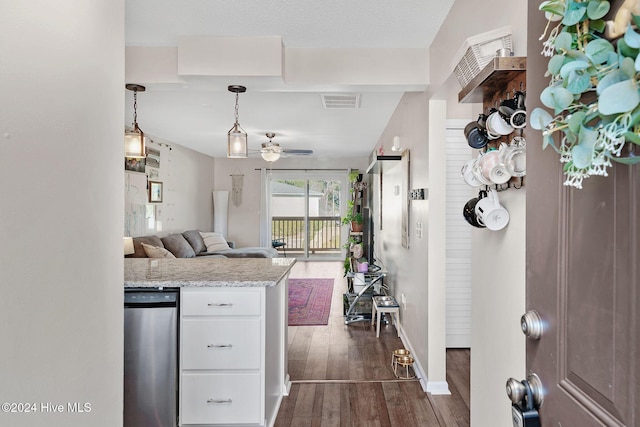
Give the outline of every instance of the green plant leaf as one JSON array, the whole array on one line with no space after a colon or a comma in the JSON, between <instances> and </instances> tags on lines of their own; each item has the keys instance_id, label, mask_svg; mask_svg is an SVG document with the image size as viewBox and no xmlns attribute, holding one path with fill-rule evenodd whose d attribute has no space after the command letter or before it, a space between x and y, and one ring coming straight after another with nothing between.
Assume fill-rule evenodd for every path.
<instances>
[{"instance_id":1,"label":"green plant leaf","mask_svg":"<svg viewBox=\"0 0 640 427\"><path fill-rule=\"evenodd\" d=\"M610 8L609 1L595 0L589 0L587 7L587 16L592 20L596 20L604 17L608 12Z\"/></svg>"},{"instance_id":2,"label":"green plant leaf","mask_svg":"<svg viewBox=\"0 0 640 427\"><path fill-rule=\"evenodd\" d=\"M568 62L564 65L562 67L560 71L560 75L563 79L567 79L572 72L577 71L581 71L586 69L589 67L589 63L585 61L576 60Z\"/></svg>"},{"instance_id":3,"label":"green plant leaf","mask_svg":"<svg viewBox=\"0 0 640 427\"><path fill-rule=\"evenodd\" d=\"M640 102L640 98L637 87L632 79L628 79L611 85L604 89L600 95L598 102L598 109L600 113L604 115L624 113L633 110Z\"/></svg>"},{"instance_id":4,"label":"green plant leaf","mask_svg":"<svg viewBox=\"0 0 640 427\"><path fill-rule=\"evenodd\" d=\"M549 60L548 67L548 71L551 75L555 75L554 76L559 74L561 69L564 64L565 59L566 59L564 55L555 55Z\"/></svg>"},{"instance_id":5,"label":"green plant leaf","mask_svg":"<svg viewBox=\"0 0 640 427\"><path fill-rule=\"evenodd\" d=\"M624 57L620 63L620 70L630 79L635 78L636 71L635 68L635 63L633 59L629 57Z\"/></svg>"},{"instance_id":6,"label":"green plant leaf","mask_svg":"<svg viewBox=\"0 0 640 427\"><path fill-rule=\"evenodd\" d=\"M550 146L555 149L554 150L558 151L555 145L555 141L552 134L546 134L543 136L543 140L542 147L544 149L548 146Z\"/></svg>"},{"instance_id":7,"label":"green plant leaf","mask_svg":"<svg viewBox=\"0 0 640 427\"><path fill-rule=\"evenodd\" d=\"M637 145L640 145L640 135L630 131L629 131L624 134L624 136L626 141L633 143Z\"/></svg>"},{"instance_id":8,"label":"green plant leaf","mask_svg":"<svg viewBox=\"0 0 640 427\"><path fill-rule=\"evenodd\" d=\"M624 40L624 38L620 38L617 42L617 47L618 51L621 55L625 57L636 58L638 54L640 51L640 49L633 48L627 45L627 44Z\"/></svg>"},{"instance_id":9,"label":"green plant leaf","mask_svg":"<svg viewBox=\"0 0 640 427\"><path fill-rule=\"evenodd\" d=\"M598 132L594 130L582 126L580 130L579 139L579 144L575 145L571 150L574 165L578 168L583 169L589 167L592 161L594 148L597 140Z\"/></svg>"},{"instance_id":10,"label":"green plant leaf","mask_svg":"<svg viewBox=\"0 0 640 427\"><path fill-rule=\"evenodd\" d=\"M570 115L567 119L567 123L569 127L569 128L572 132L577 134L580 130L582 125L583 125L583 121L586 115L587 114L583 111L579 111Z\"/></svg>"},{"instance_id":11,"label":"green plant leaf","mask_svg":"<svg viewBox=\"0 0 640 427\"><path fill-rule=\"evenodd\" d=\"M556 48L556 50L563 50L567 51L571 49L573 38L571 34L567 32L561 32L556 38L554 44Z\"/></svg>"},{"instance_id":12,"label":"green plant leaf","mask_svg":"<svg viewBox=\"0 0 640 427\"><path fill-rule=\"evenodd\" d=\"M572 49L570 49L565 52L566 56L574 60L586 62L589 62L589 58L580 50Z\"/></svg>"},{"instance_id":13,"label":"green plant leaf","mask_svg":"<svg viewBox=\"0 0 640 427\"><path fill-rule=\"evenodd\" d=\"M553 14L562 16L564 13L564 6L561 2L555 1L545 1L540 4L539 9L539 10Z\"/></svg>"},{"instance_id":14,"label":"green plant leaf","mask_svg":"<svg viewBox=\"0 0 640 427\"><path fill-rule=\"evenodd\" d=\"M537 130L541 130L545 129L547 125L553 121L553 119L549 112L544 109L538 107L533 110L530 115L529 120L531 127Z\"/></svg>"},{"instance_id":15,"label":"green plant leaf","mask_svg":"<svg viewBox=\"0 0 640 427\"><path fill-rule=\"evenodd\" d=\"M573 160L573 164L578 168L582 169L587 168L591 164L592 158L592 152L585 147L581 145L577 145L572 147L571 151Z\"/></svg>"},{"instance_id":16,"label":"green plant leaf","mask_svg":"<svg viewBox=\"0 0 640 427\"><path fill-rule=\"evenodd\" d=\"M599 95L608 87L614 84L628 79L627 75L619 69L616 69L605 75L599 82L596 88L597 95Z\"/></svg>"},{"instance_id":17,"label":"green plant leaf","mask_svg":"<svg viewBox=\"0 0 640 427\"><path fill-rule=\"evenodd\" d=\"M587 8L585 3L578 3L574 1L569 0L567 6L562 23L563 25L567 26L571 26L575 25L580 22L585 15Z\"/></svg>"},{"instance_id":18,"label":"green plant leaf","mask_svg":"<svg viewBox=\"0 0 640 427\"><path fill-rule=\"evenodd\" d=\"M613 52L614 48L612 44L608 41L604 39L596 39L589 42L585 48L585 52L587 56L591 59L592 63L597 64L601 64L607 61L609 52Z\"/></svg>"},{"instance_id":19,"label":"green plant leaf","mask_svg":"<svg viewBox=\"0 0 640 427\"><path fill-rule=\"evenodd\" d=\"M595 20L591 20L589 23L589 28L593 31L601 33L605 31L606 27L606 23L604 19L599 19Z\"/></svg>"},{"instance_id":20,"label":"green plant leaf","mask_svg":"<svg viewBox=\"0 0 640 427\"><path fill-rule=\"evenodd\" d=\"M624 39L626 43L629 47L636 48L640 48L640 34L634 31L630 24L627 27L624 37Z\"/></svg>"},{"instance_id":21,"label":"green plant leaf","mask_svg":"<svg viewBox=\"0 0 640 427\"><path fill-rule=\"evenodd\" d=\"M632 165L639 164L640 162L640 157L623 157L609 156L611 159L619 163L628 165Z\"/></svg>"},{"instance_id":22,"label":"green plant leaf","mask_svg":"<svg viewBox=\"0 0 640 427\"><path fill-rule=\"evenodd\" d=\"M590 64L584 61L577 60L568 62L564 65L562 67L560 71L560 75L565 81L564 86L573 94L581 94L591 88L591 76L586 70L589 68Z\"/></svg>"},{"instance_id":23,"label":"green plant leaf","mask_svg":"<svg viewBox=\"0 0 640 427\"><path fill-rule=\"evenodd\" d=\"M631 16L632 16L633 21L636 26L636 27L640 27L640 15L636 15L632 14Z\"/></svg>"},{"instance_id":24,"label":"green plant leaf","mask_svg":"<svg viewBox=\"0 0 640 427\"><path fill-rule=\"evenodd\" d=\"M591 77L589 73L582 70L573 70L569 75L566 81L566 88L573 94L578 95L583 93L592 88L591 81Z\"/></svg>"},{"instance_id":25,"label":"green plant leaf","mask_svg":"<svg viewBox=\"0 0 640 427\"><path fill-rule=\"evenodd\" d=\"M540 96L541 101L544 105L557 111L561 111L571 105L574 99L573 95L570 91L563 87L559 86L549 86L543 90Z\"/></svg>"}]
</instances>

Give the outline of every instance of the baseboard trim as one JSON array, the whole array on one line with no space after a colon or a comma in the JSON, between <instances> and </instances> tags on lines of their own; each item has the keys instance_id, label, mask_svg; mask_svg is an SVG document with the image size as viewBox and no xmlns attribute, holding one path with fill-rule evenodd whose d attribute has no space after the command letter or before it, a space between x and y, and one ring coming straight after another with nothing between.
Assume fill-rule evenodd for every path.
<instances>
[{"instance_id":1,"label":"baseboard trim","mask_svg":"<svg viewBox=\"0 0 640 427\"><path fill-rule=\"evenodd\" d=\"M430 381L427 385L427 392L433 395L452 395L448 387L448 383L445 381Z\"/></svg>"},{"instance_id":2,"label":"baseboard trim","mask_svg":"<svg viewBox=\"0 0 640 427\"><path fill-rule=\"evenodd\" d=\"M399 336L404 345L414 356L414 361L413 368L424 392L436 395L450 395L451 393L448 387L448 383L445 381L429 381L427 376L421 365L419 360L415 356L416 353L413 348L409 340L405 335L404 330L401 325Z\"/></svg>"},{"instance_id":3,"label":"baseboard trim","mask_svg":"<svg viewBox=\"0 0 640 427\"><path fill-rule=\"evenodd\" d=\"M283 396L289 396L290 391L292 386L292 382L290 378L290 375L287 373L285 378L283 390Z\"/></svg>"}]
</instances>

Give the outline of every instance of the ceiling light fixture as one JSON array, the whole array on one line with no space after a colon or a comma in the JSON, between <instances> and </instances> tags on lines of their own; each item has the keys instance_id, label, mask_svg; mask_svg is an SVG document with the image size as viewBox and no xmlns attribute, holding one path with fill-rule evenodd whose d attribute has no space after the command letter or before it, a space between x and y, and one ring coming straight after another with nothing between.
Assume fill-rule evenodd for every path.
<instances>
[{"instance_id":1,"label":"ceiling light fixture","mask_svg":"<svg viewBox=\"0 0 640 427\"><path fill-rule=\"evenodd\" d=\"M134 92L134 120L131 128L125 129L125 157L140 158L145 158L145 135L139 127L137 121L137 92L143 92L147 89L144 86L136 84L126 84L125 88Z\"/></svg>"},{"instance_id":2,"label":"ceiling light fixture","mask_svg":"<svg viewBox=\"0 0 640 427\"><path fill-rule=\"evenodd\" d=\"M228 133L228 152L227 157L232 158L247 158L248 156L247 134L240 126L238 120L238 113L239 107L238 103L239 93L243 93L246 92L246 87L238 85L228 85L228 90L236 94L235 105L235 123Z\"/></svg>"},{"instance_id":3,"label":"ceiling light fixture","mask_svg":"<svg viewBox=\"0 0 640 427\"><path fill-rule=\"evenodd\" d=\"M279 144L272 142L272 138L276 135L270 132L265 134L269 140L269 142L261 144L262 148L261 153L262 158L266 161L271 162L277 161L280 157L280 148Z\"/></svg>"}]
</instances>

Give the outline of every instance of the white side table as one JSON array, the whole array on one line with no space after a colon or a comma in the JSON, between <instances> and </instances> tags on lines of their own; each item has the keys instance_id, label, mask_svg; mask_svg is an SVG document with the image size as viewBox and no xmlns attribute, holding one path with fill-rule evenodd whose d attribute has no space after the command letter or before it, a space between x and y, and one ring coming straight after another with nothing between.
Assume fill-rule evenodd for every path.
<instances>
[{"instance_id":1,"label":"white side table","mask_svg":"<svg viewBox=\"0 0 640 427\"><path fill-rule=\"evenodd\" d=\"M373 325L376 320L376 311L377 313L376 338L379 338L381 318L382 313L386 313L390 314L399 337L400 322L399 315L399 305L393 296L373 296L371 323Z\"/></svg>"}]
</instances>

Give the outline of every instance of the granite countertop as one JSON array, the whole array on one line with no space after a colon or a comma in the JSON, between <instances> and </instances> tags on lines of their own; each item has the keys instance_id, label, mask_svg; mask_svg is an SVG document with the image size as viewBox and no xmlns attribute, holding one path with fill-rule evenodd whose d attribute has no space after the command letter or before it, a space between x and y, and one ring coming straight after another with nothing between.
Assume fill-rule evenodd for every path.
<instances>
[{"instance_id":1,"label":"granite countertop","mask_svg":"<svg viewBox=\"0 0 640 427\"><path fill-rule=\"evenodd\" d=\"M296 261L295 258L183 258L176 259L155 258L124 258L124 288L137 287L260 287L273 286L286 276Z\"/></svg>"}]
</instances>

